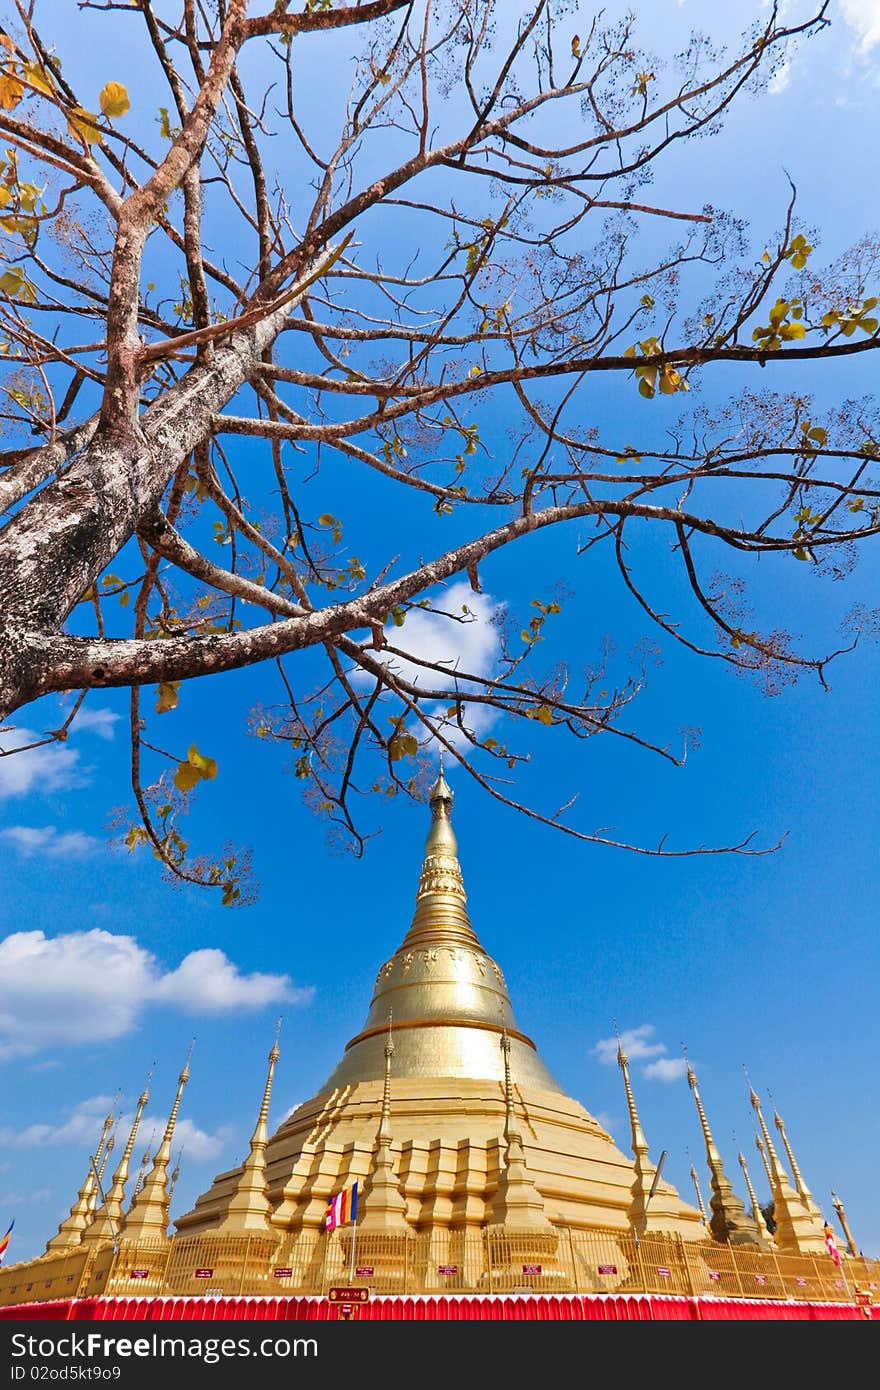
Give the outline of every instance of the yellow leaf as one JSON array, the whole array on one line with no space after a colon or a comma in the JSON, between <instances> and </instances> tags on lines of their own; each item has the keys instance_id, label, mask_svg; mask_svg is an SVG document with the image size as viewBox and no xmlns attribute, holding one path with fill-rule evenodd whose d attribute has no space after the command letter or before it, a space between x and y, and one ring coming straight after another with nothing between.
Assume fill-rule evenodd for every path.
<instances>
[{"instance_id":1,"label":"yellow leaf","mask_svg":"<svg viewBox=\"0 0 880 1390\"><path fill-rule=\"evenodd\" d=\"M71 134L77 137L84 143L88 145L100 143L102 136L95 123L98 119L95 114L87 111L83 108L77 106L67 118L68 128Z\"/></svg>"},{"instance_id":2,"label":"yellow leaf","mask_svg":"<svg viewBox=\"0 0 880 1390\"><path fill-rule=\"evenodd\" d=\"M157 713L169 712L177 707L179 699L178 692L179 682L161 682L158 687L155 709Z\"/></svg>"},{"instance_id":3,"label":"yellow leaf","mask_svg":"<svg viewBox=\"0 0 880 1390\"><path fill-rule=\"evenodd\" d=\"M540 706L537 710L535 716L539 722L545 725L549 725L553 723L552 711L546 706Z\"/></svg>"},{"instance_id":4,"label":"yellow leaf","mask_svg":"<svg viewBox=\"0 0 880 1390\"><path fill-rule=\"evenodd\" d=\"M198 772L201 777L212 779L217 775L217 765L214 759L200 754L195 743L188 749L188 761Z\"/></svg>"},{"instance_id":5,"label":"yellow leaf","mask_svg":"<svg viewBox=\"0 0 880 1390\"><path fill-rule=\"evenodd\" d=\"M200 774L198 769L188 762L181 762L178 767L173 780L175 785L180 791L185 792L189 791L197 784L200 779Z\"/></svg>"},{"instance_id":6,"label":"yellow leaf","mask_svg":"<svg viewBox=\"0 0 880 1390\"><path fill-rule=\"evenodd\" d=\"M105 85L100 94L100 105L102 113L109 118L116 118L125 115L130 108L130 100L125 86L115 81L110 81Z\"/></svg>"},{"instance_id":7,"label":"yellow leaf","mask_svg":"<svg viewBox=\"0 0 880 1390\"><path fill-rule=\"evenodd\" d=\"M26 63L23 67L23 72L28 82L32 87L45 94L51 94L53 89L51 79L45 68L36 63Z\"/></svg>"},{"instance_id":8,"label":"yellow leaf","mask_svg":"<svg viewBox=\"0 0 880 1390\"><path fill-rule=\"evenodd\" d=\"M23 95L23 87L13 74L0 73L0 105L6 110L12 110L19 102Z\"/></svg>"}]
</instances>

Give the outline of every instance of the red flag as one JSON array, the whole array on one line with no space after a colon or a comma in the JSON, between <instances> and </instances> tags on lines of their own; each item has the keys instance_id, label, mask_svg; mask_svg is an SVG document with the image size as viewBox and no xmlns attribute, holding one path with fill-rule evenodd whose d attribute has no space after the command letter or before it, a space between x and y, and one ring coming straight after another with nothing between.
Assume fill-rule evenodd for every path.
<instances>
[{"instance_id":1,"label":"red flag","mask_svg":"<svg viewBox=\"0 0 880 1390\"><path fill-rule=\"evenodd\" d=\"M838 1268L840 1265L840 1255L835 1242L833 1232L827 1221L824 1225L824 1233L826 1246L831 1257Z\"/></svg>"}]
</instances>

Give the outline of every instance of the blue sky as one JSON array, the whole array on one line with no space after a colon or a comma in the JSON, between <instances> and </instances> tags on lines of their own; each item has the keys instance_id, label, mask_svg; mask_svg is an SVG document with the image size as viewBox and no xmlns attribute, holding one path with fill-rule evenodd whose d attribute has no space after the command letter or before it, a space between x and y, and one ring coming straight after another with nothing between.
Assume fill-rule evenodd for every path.
<instances>
[{"instance_id":1,"label":"blue sky","mask_svg":"<svg viewBox=\"0 0 880 1390\"><path fill-rule=\"evenodd\" d=\"M701 743L681 770L612 740L573 746L555 730L534 730L532 763L518 779L517 793L549 811L577 793L576 822L645 843L730 844L753 832L760 847L787 836L779 852L758 858L718 855L661 860L580 843L488 802L454 772L455 819L473 924L505 973L517 1017L559 1082L629 1146L620 1074L603 1047L617 1023L630 1040L634 1090L654 1159L668 1149L665 1175L691 1200L690 1162L709 1187L694 1104L682 1075L681 1044L686 1044L728 1173L745 1198L736 1153L743 1148L760 1198L766 1195L742 1067L770 1111L779 1108L805 1179L828 1217L832 1187L843 1199L856 1239L867 1254L880 1255L875 1179L880 1132L876 1094L878 943L878 649L868 642L830 668L828 692L808 678L770 698L728 669L664 644L639 703L639 728L675 745L679 727L700 726ZM272 1122L320 1088L365 1017L376 970L398 944L410 920L428 813L403 801L377 807L370 823L377 833L360 860L332 852L323 825L305 806L284 754L247 734L247 713L267 689L260 670L192 683L173 735L218 757L218 778L201 789L188 826L205 845L228 838L252 846L259 901L233 912L202 891L166 885L152 861L113 844L109 820L129 803L123 694L95 693L66 745L0 760L0 1063L5 1081L0 1126L0 1230L17 1221L7 1260L38 1254L74 1200L105 1112L117 1092L128 1115L153 1063L152 1101L136 1152L163 1123L191 1037L197 1039L178 1134L184 1150L173 1215L187 1209L215 1172L241 1160L256 1114L276 1018L283 1018ZM791 175L805 222L820 231L823 263L879 224L875 184L880 11L876 0L831 4L832 27L803 47L765 95L740 106L717 138L688 146L667 165L664 196L730 207L748 218L757 239L778 226ZM618 669L643 636L656 636L602 559L576 559L574 539L538 539L485 569L485 617L504 599L523 612L534 595L523 564L540 569L544 593L562 576L570 589L557 625L558 645L591 657L611 635ZM825 582L787 558L759 563L752 596L757 615L804 634L813 650L833 642L845 611L877 594L878 557L868 549L851 576ZM658 0L639 8L649 41L671 49L690 25L738 32L761 7ZM783 384L814 392L816 412L873 389L874 369L815 367ZM660 541L645 537L635 557L674 602L685 597ZM357 496L363 552L379 551L383 496L371 482ZM77 60L100 76L130 80L138 58L120 39L114 70L84 41ZM648 410L630 391L610 407L584 392L574 409L616 427L608 409ZM483 622L467 632L471 659L492 667L496 630ZM37 731L58 726L58 701L19 712L20 726ZM703 383L704 399L716 401L739 384L734 374ZM329 468L320 481L331 497L343 483ZM500 439L502 420L488 418L485 437ZM311 80L326 78L317 46Z\"/></svg>"}]
</instances>

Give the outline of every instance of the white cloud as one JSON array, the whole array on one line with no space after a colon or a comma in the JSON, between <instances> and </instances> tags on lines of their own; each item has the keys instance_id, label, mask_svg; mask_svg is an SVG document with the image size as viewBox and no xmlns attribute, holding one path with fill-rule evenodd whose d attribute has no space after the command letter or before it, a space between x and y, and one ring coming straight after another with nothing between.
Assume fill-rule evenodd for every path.
<instances>
[{"instance_id":1,"label":"white cloud","mask_svg":"<svg viewBox=\"0 0 880 1390\"><path fill-rule=\"evenodd\" d=\"M0 943L0 978L4 986L0 1002L0 1059L36 1053L58 1044L72 1045L109 1041L132 1031L145 1007L154 1002L185 1008L189 1013L215 1014L234 1009L258 1009L269 1003L285 1001L297 1006L310 1002L312 990L292 988L288 975L244 974L217 949L192 952L171 972L133 938L95 929L50 938L41 930L13 933Z\"/></svg>"},{"instance_id":2,"label":"white cloud","mask_svg":"<svg viewBox=\"0 0 880 1390\"><path fill-rule=\"evenodd\" d=\"M785 62L779 68L770 80L767 87L767 91L769 95L778 95L787 89L791 80L791 66L790 62Z\"/></svg>"},{"instance_id":3,"label":"white cloud","mask_svg":"<svg viewBox=\"0 0 880 1390\"><path fill-rule=\"evenodd\" d=\"M166 974L156 981L152 990L152 999L174 1005L190 1013L213 1014L239 1007L257 1009L282 998L294 1004L308 1004L313 996L313 989L291 989L285 977L255 972L245 977L220 949L204 948L190 953L176 970ZM283 981L283 993L278 992Z\"/></svg>"},{"instance_id":4,"label":"white cloud","mask_svg":"<svg viewBox=\"0 0 880 1390\"><path fill-rule=\"evenodd\" d=\"M109 708L83 706L77 713L65 740L44 743L45 735L25 726L6 726L0 736L0 799L36 793L50 793L81 787L89 782L92 769L82 764L79 750L70 742L81 732L92 733L104 741L112 740L120 715ZM65 716L63 706L57 722L60 726Z\"/></svg>"},{"instance_id":5,"label":"white cloud","mask_svg":"<svg viewBox=\"0 0 880 1390\"><path fill-rule=\"evenodd\" d=\"M461 673L486 678L497 670L501 644L498 621L504 606L485 593L475 593L467 581L458 581L430 598L435 612L414 608L409 610L403 626L385 629L388 643L407 652L414 660L386 653L370 653L402 678L425 689L437 689L464 694L477 688L461 680ZM498 717L498 712L489 707L477 704L468 706L464 716L467 727L476 735L483 735ZM446 701L430 711L442 726L444 736L453 747L467 742L455 723L444 719ZM352 678L356 684L367 685L372 679L368 673L357 669ZM422 668L416 663L421 659L443 666L443 671ZM423 731L420 725L416 731L421 735Z\"/></svg>"},{"instance_id":6,"label":"white cloud","mask_svg":"<svg viewBox=\"0 0 880 1390\"><path fill-rule=\"evenodd\" d=\"M212 1160L228 1145L234 1134L233 1126L222 1125L212 1134L198 1128L190 1118L184 1117L177 1121L174 1134L173 1147L173 1154L181 1154L181 1166L191 1160L198 1162Z\"/></svg>"},{"instance_id":7,"label":"white cloud","mask_svg":"<svg viewBox=\"0 0 880 1390\"><path fill-rule=\"evenodd\" d=\"M400 628L388 627L386 633L389 643L404 650L415 658L427 660L443 666L452 677L457 670L479 676L490 675L496 664L500 650L500 632L494 622L502 608L488 594L476 594L466 581L458 581L431 598L435 612L414 608L408 611L404 624ZM414 662L379 652L376 657L406 679L427 688L441 685L445 689L452 689L452 680L443 673L422 669ZM369 681L369 676L359 672L358 680ZM445 617L445 613L454 614L455 618Z\"/></svg>"},{"instance_id":8,"label":"white cloud","mask_svg":"<svg viewBox=\"0 0 880 1390\"><path fill-rule=\"evenodd\" d=\"M687 1069L687 1064L684 1058L674 1058L660 1057L646 1066L643 1070L643 1076L647 1079L669 1082L676 1081L685 1076Z\"/></svg>"},{"instance_id":9,"label":"white cloud","mask_svg":"<svg viewBox=\"0 0 880 1390\"><path fill-rule=\"evenodd\" d=\"M0 839L5 840L23 857L32 857L38 855L42 857L67 859L85 857L100 847L101 843L98 839L79 830L60 832L53 826L42 827L10 826L0 831Z\"/></svg>"},{"instance_id":10,"label":"white cloud","mask_svg":"<svg viewBox=\"0 0 880 1390\"><path fill-rule=\"evenodd\" d=\"M28 1203L42 1203L49 1200L53 1195L51 1189L47 1188L31 1189L25 1192L0 1192L0 1208L7 1210L16 1208Z\"/></svg>"},{"instance_id":11,"label":"white cloud","mask_svg":"<svg viewBox=\"0 0 880 1390\"><path fill-rule=\"evenodd\" d=\"M81 766L79 752L67 742L43 744L37 747L28 747L46 737L22 725L0 734L0 799L25 795L32 792L49 793L83 786L88 779L89 769Z\"/></svg>"},{"instance_id":12,"label":"white cloud","mask_svg":"<svg viewBox=\"0 0 880 1390\"><path fill-rule=\"evenodd\" d=\"M666 1044L648 1041L656 1031L654 1025L645 1024L633 1030L623 1031L618 1042L617 1036L599 1040L592 1049L593 1054L597 1056L600 1062L606 1065L616 1063L619 1043L623 1045L623 1051L631 1062L655 1057L667 1051Z\"/></svg>"},{"instance_id":13,"label":"white cloud","mask_svg":"<svg viewBox=\"0 0 880 1390\"><path fill-rule=\"evenodd\" d=\"M594 1117L599 1125L608 1133L613 1134L617 1129L620 1124L620 1116L613 1116L606 1112L600 1111L595 1114Z\"/></svg>"},{"instance_id":14,"label":"white cloud","mask_svg":"<svg viewBox=\"0 0 880 1390\"><path fill-rule=\"evenodd\" d=\"M880 43L880 0L839 0L841 11L845 22L855 33L857 40L857 51L860 56L864 56Z\"/></svg>"},{"instance_id":15,"label":"white cloud","mask_svg":"<svg viewBox=\"0 0 880 1390\"><path fill-rule=\"evenodd\" d=\"M113 1110L114 1098L104 1094L88 1098L75 1107L63 1122L52 1124L41 1122L34 1123L17 1132L7 1127L0 1130L0 1142L6 1147L43 1147L49 1145L85 1145L94 1147L100 1136L105 1118Z\"/></svg>"},{"instance_id":16,"label":"white cloud","mask_svg":"<svg viewBox=\"0 0 880 1390\"><path fill-rule=\"evenodd\" d=\"M668 1051L666 1044L653 1040L656 1029L652 1024L644 1024L636 1028L625 1031L618 1037L600 1039L592 1048L592 1052L602 1064L609 1065L616 1063L620 1044L630 1063L638 1062L647 1063L641 1069L641 1075L647 1080L654 1080L666 1083L675 1081L686 1075L687 1063L684 1058L671 1058L665 1055Z\"/></svg>"},{"instance_id":17,"label":"white cloud","mask_svg":"<svg viewBox=\"0 0 880 1390\"><path fill-rule=\"evenodd\" d=\"M79 1147L94 1150L100 1138L106 1116L112 1110L113 1099L99 1094L80 1102L65 1119L51 1123L34 1123L17 1132L7 1127L0 1130L0 1143L9 1148ZM177 1119L173 1142L173 1154L183 1151L188 1159L198 1162L214 1159L227 1146L234 1132L231 1126L222 1126L213 1133L200 1129L187 1115ZM138 1142L145 1136L154 1136L149 1145L151 1153L165 1128L167 1116L147 1110L143 1113L138 1132ZM115 1142L107 1165L112 1169L130 1132L134 1116L133 1112L120 1114L114 1126ZM168 1097L170 1106L174 1094Z\"/></svg>"},{"instance_id":18,"label":"white cloud","mask_svg":"<svg viewBox=\"0 0 880 1390\"><path fill-rule=\"evenodd\" d=\"M84 705L77 713L71 726L72 731L79 732L87 731L93 733L102 740L109 741L115 737L115 725L121 717L118 713L110 709L102 707L89 707Z\"/></svg>"}]
</instances>

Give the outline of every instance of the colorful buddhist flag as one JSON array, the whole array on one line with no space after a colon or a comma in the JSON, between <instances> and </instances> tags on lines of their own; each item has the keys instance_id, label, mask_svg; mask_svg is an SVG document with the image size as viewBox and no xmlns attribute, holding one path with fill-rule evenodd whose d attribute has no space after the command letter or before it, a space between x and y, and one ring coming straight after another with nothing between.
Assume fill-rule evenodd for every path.
<instances>
[{"instance_id":1,"label":"colorful buddhist flag","mask_svg":"<svg viewBox=\"0 0 880 1390\"><path fill-rule=\"evenodd\" d=\"M0 1241L0 1264L2 1264L5 1253L9 1243L10 1237L14 1224L14 1218L7 1231Z\"/></svg>"},{"instance_id":2,"label":"colorful buddhist flag","mask_svg":"<svg viewBox=\"0 0 880 1390\"><path fill-rule=\"evenodd\" d=\"M356 1180L352 1185L344 1189L329 1200L326 1211L325 1220L325 1226L328 1233L340 1226L356 1220L358 1184Z\"/></svg>"},{"instance_id":3,"label":"colorful buddhist flag","mask_svg":"<svg viewBox=\"0 0 880 1390\"><path fill-rule=\"evenodd\" d=\"M827 1221L824 1225L824 1233L826 1246L836 1266L840 1267L840 1255L835 1242L833 1232Z\"/></svg>"}]
</instances>

